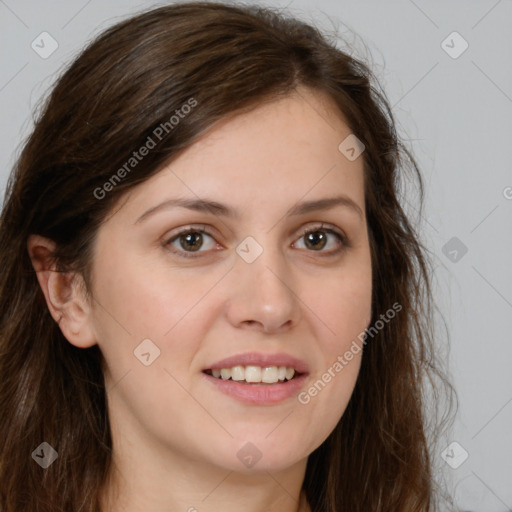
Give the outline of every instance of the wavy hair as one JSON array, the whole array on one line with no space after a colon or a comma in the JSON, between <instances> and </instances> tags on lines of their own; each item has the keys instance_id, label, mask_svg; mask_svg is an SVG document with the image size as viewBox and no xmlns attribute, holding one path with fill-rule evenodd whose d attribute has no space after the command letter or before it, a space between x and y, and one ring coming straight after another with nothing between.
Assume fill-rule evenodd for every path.
<instances>
[{"instance_id":1,"label":"wavy hair","mask_svg":"<svg viewBox=\"0 0 512 512\"><path fill-rule=\"evenodd\" d=\"M400 185L407 172L418 182L423 203L423 186L420 172L412 154L399 139L389 103L368 65L345 52L316 27L270 7L206 2L184 2L148 10L118 23L96 36L63 72L36 113L33 131L25 140L8 182L0 223L0 507L3 512L100 512L100 492L111 467L112 445L103 372L104 361L98 346L80 350L68 342L49 313L26 247L29 234L38 234L55 241L54 263L59 272L80 272L90 291L90 266L97 229L126 191L150 178L218 121L290 94L300 85L329 94L344 115L352 132L363 142L365 198L373 274L372 325L396 302L403 309L366 344L356 385L344 415L328 438L309 456L303 487L313 512L419 512L437 510L437 498L442 492L436 480L431 447L445 423L427 406L439 404L438 383L451 392L455 392L442 368L435 346L431 284L432 267L426 250L399 201ZM192 97L199 104L102 198L97 192L159 126L166 122ZM58 459L44 471L30 455L45 440L58 452ZM429 398L427 384L436 390Z\"/></svg>"}]
</instances>

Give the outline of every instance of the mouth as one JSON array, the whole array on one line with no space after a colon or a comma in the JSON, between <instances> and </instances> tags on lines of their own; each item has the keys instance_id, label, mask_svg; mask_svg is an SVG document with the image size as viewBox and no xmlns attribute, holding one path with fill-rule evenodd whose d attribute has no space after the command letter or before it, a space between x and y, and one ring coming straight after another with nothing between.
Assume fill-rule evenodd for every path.
<instances>
[{"instance_id":1,"label":"mouth","mask_svg":"<svg viewBox=\"0 0 512 512\"><path fill-rule=\"evenodd\" d=\"M279 353L272 353L251 352L241 353L209 364L202 372L206 382L218 391L240 402L251 405L266 406L277 405L293 398L306 384L309 373L309 366L305 361L283 352Z\"/></svg>"},{"instance_id":2,"label":"mouth","mask_svg":"<svg viewBox=\"0 0 512 512\"><path fill-rule=\"evenodd\" d=\"M235 381L241 384L254 385L263 385L270 386L287 382L301 377L304 373L297 371L294 367L288 366L275 366L237 365L232 367L227 367L203 370L203 373L217 379L226 381L228 380Z\"/></svg>"}]
</instances>

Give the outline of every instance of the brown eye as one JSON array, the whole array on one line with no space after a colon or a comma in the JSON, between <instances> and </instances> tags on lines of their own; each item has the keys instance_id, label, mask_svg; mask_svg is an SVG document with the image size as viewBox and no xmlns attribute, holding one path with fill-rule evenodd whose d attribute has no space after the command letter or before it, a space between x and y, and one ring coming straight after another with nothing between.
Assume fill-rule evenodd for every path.
<instances>
[{"instance_id":1,"label":"brown eye","mask_svg":"<svg viewBox=\"0 0 512 512\"><path fill-rule=\"evenodd\" d=\"M212 249L215 244L212 235L208 234L205 230L199 229L192 229L188 228L173 236L172 238L168 239L165 245L169 245L173 247L172 252L184 257L197 257L192 253L208 252L209 249ZM205 245L205 236L211 240L210 247L203 251L199 250Z\"/></svg>"},{"instance_id":2,"label":"brown eye","mask_svg":"<svg viewBox=\"0 0 512 512\"><path fill-rule=\"evenodd\" d=\"M190 249L195 252L199 249L203 242L202 239L202 234L198 232L190 232L190 233L179 235L178 239L182 248Z\"/></svg>"},{"instance_id":3,"label":"brown eye","mask_svg":"<svg viewBox=\"0 0 512 512\"><path fill-rule=\"evenodd\" d=\"M333 255L338 253L344 249L349 245L345 236L332 229L320 227L310 228L303 231L301 238L299 240L304 240L305 248L310 252L312 251L327 255ZM331 246L332 250L325 250L323 249L330 244Z\"/></svg>"},{"instance_id":4,"label":"brown eye","mask_svg":"<svg viewBox=\"0 0 512 512\"><path fill-rule=\"evenodd\" d=\"M308 233L304 235L306 246L311 249L316 250L320 250L324 248L327 242L327 237L326 233L319 231L314 231Z\"/></svg>"},{"instance_id":5,"label":"brown eye","mask_svg":"<svg viewBox=\"0 0 512 512\"><path fill-rule=\"evenodd\" d=\"M215 248L215 238L204 229L195 229L189 227L174 235L166 241L165 245L171 247L171 251L181 257L190 258L200 257L202 253L206 253ZM322 255L331 256L337 254L349 246L348 241L345 236L332 229L325 228L322 226L313 228L309 228L303 231L299 240L304 240L305 249L309 252L316 252ZM296 248L297 241L293 244ZM208 248L208 238L210 245ZM304 247L297 247L301 249Z\"/></svg>"}]
</instances>

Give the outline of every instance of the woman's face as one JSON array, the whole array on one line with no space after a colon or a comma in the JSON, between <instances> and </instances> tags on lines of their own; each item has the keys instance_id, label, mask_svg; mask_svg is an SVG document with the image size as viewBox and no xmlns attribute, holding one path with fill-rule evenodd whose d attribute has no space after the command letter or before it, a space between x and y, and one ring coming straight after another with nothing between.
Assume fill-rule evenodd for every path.
<instances>
[{"instance_id":1,"label":"woman's face","mask_svg":"<svg viewBox=\"0 0 512 512\"><path fill-rule=\"evenodd\" d=\"M130 191L98 231L93 260L91 324L106 362L105 371L111 426L133 442L143 442L158 457L172 455L234 471L279 470L302 461L327 438L343 414L356 382L362 355L360 338L371 319L371 261L365 213L363 157L348 159L338 146L351 133L326 97L301 88L299 93L220 123L158 174ZM236 367L235 378L276 380L280 366L296 368L303 375L286 383L248 383L213 377L207 370ZM316 207L314 202L342 198ZM188 202L189 206L172 204L177 199ZM207 210L199 202L216 203ZM260 372L259 367L278 367ZM352 358L343 357L350 350Z\"/></svg>"}]
</instances>

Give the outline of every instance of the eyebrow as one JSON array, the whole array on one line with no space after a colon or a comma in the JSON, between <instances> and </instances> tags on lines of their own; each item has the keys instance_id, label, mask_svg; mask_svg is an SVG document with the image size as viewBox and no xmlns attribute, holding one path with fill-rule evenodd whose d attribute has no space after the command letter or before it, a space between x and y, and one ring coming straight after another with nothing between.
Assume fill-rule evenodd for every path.
<instances>
[{"instance_id":1,"label":"eyebrow","mask_svg":"<svg viewBox=\"0 0 512 512\"><path fill-rule=\"evenodd\" d=\"M176 207L180 207L195 211L207 213L232 219L240 219L240 212L226 205L213 200L205 199L170 198L144 212L135 223L139 223L158 212ZM301 202L294 205L285 214L289 216L297 216L306 214L315 211L331 209L337 207L344 207L357 214L363 221L363 213L358 204L349 197L344 195L340 195L333 197Z\"/></svg>"}]
</instances>

